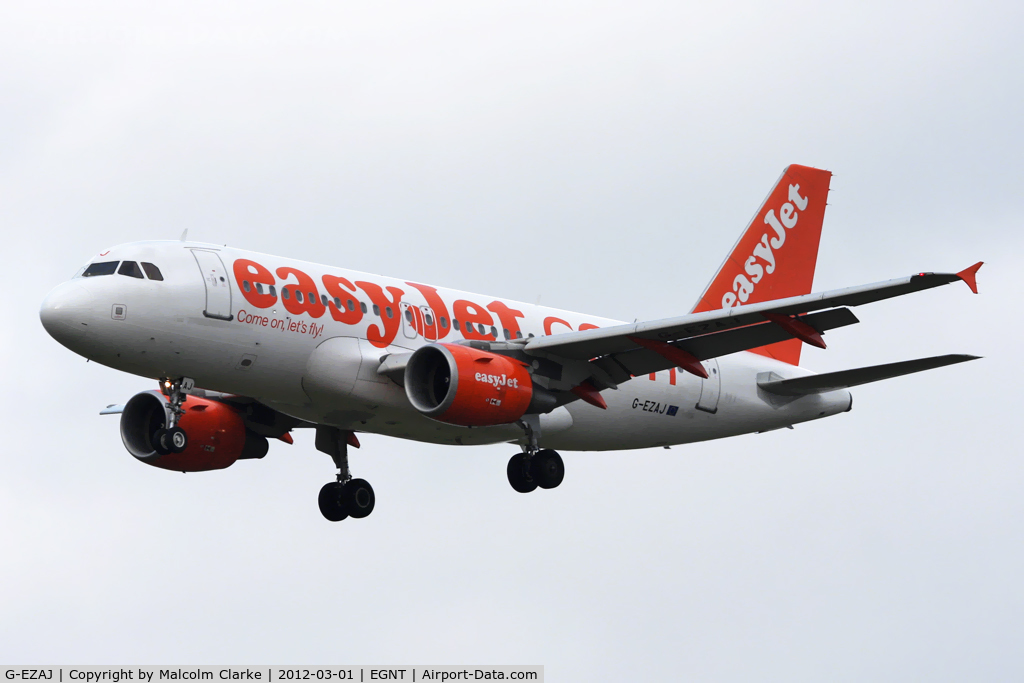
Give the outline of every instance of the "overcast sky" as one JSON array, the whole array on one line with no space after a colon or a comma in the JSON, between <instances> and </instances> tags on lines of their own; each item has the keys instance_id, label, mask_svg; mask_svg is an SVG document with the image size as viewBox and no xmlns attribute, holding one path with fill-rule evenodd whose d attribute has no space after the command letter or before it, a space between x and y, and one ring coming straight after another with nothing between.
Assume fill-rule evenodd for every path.
<instances>
[{"instance_id":1,"label":"overcast sky","mask_svg":"<svg viewBox=\"0 0 1024 683\"><path fill-rule=\"evenodd\" d=\"M0 659L4 663L537 663L552 681L695 680L1010 680L1024 678L1024 464L1019 443L1022 333L1024 4L1004 3L631 3L146 3L7 2L0 26L0 229L4 238L0 479ZM37 311L46 292L107 246L143 239L198 239L628 320L686 313L782 170L790 162L834 171L815 284L818 290L868 283L923 270L956 271L982 259L979 297L960 284L856 309L862 324L830 333L828 351L804 348L804 365L821 372L945 353L978 353L980 361L856 389L853 412L786 430L664 450L565 454L567 479L556 491L517 495L505 480L509 446L455 449L366 435L351 464L377 490L377 509L366 521L327 524L317 510L316 493L335 471L305 432L290 446L274 442L266 459L187 476L143 466L123 450L115 418L96 414L152 384L83 360L47 337Z\"/></svg>"}]
</instances>

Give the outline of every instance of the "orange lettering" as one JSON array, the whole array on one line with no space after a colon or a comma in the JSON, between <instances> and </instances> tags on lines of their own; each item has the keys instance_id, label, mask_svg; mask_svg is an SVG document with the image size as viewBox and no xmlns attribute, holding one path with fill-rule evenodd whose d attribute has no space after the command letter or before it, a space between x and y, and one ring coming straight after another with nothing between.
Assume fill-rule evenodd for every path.
<instances>
[{"instance_id":1,"label":"orange lettering","mask_svg":"<svg viewBox=\"0 0 1024 683\"><path fill-rule=\"evenodd\" d=\"M486 307L497 314L503 330L507 330L510 339L520 338L522 334L516 318L526 318L522 311L512 309L502 302L498 301L494 301Z\"/></svg>"},{"instance_id":2,"label":"orange lettering","mask_svg":"<svg viewBox=\"0 0 1024 683\"><path fill-rule=\"evenodd\" d=\"M341 303L340 310L333 300L329 300L328 309L333 319L346 324L357 324L362 318L363 314L361 309L351 294L355 292L356 288L350 281L345 278L331 275L323 275L322 280L325 289L331 299L338 299ZM352 291L345 291L342 286Z\"/></svg>"},{"instance_id":3,"label":"orange lettering","mask_svg":"<svg viewBox=\"0 0 1024 683\"><path fill-rule=\"evenodd\" d=\"M387 290L392 298L388 298L381 286L371 282L357 281L355 284L366 292L379 312L380 325L370 325L367 330L367 339L373 345L379 348L385 348L393 342L399 330L401 312L399 307L404 291L396 287L387 286ZM390 317L388 311L392 312Z\"/></svg>"},{"instance_id":4,"label":"orange lettering","mask_svg":"<svg viewBox=\"0 0 1024 683\"><path fill-rule=\"evenodd\" d=\"M269 308L277 301L277 297L269 293L260 293L256 286L258 284L267 286L268 288L276 283L274 276L267 268L253 261L244 259L237 259L232 266L236 283L242 291L243 296L250 304L259 308ZM248 288L245 283L249 283Z\"/></svg>"},{"instance_id":5,"label":"orange lettering","mask_svg":"<svg viewBox=\"0 0 1024 683\"><path fill-rule=\"evenodd\" d=\"M417 315L417 332L426 338L432 336L438 340L445 338L449 333L452 325L446 305L438 294L436 288L407 281L407 284L417 289L424 297L428 306L432 309L434 316L434 329L435 335L428 335L426 327L422 320L422 315Z\"/></svg>"},{"instance_id":6,"label":"orange lettering","mask_svg":"<svg viewBox=\"0 0 1024 683\"><path fill-rule=\"evenodd\" d=\"M551 316L544 319L544 331L546 335L552 335L552 328L553 324L558 323L567 327L572 332L572 326L566 321L556 317Z\"/></svg>"},{"instance_id":7,"label":"orange lettering","mask_svg":"<svg viewBox=\"0 0 1024 683\"><path fill-rule=\"evenodd\" d=\"M282 285L281 298L286 309L295 316L304 313L309 313L314 319L322 316L326 309L319 296L315 283L309 275L297 269L289 267L277 268L277 275L283 280L293 275L296 279L298 284L290 285Z\"/></svg>"},{"instance_id":8,"label":"orange lettering","mask_svg":"<svg viewBox=\"0 0 1024 683\"><path fill-rule=\"evenodd\" d=\"M493 325L493 319L486 309L472 302L464 300L456 300L453 305L454 317L462 323L463 335L466 339L485 340L492 340L493 338L488 330L481 334L475 324L481 324L486 327Z\"/></svg>"}]
</instances>

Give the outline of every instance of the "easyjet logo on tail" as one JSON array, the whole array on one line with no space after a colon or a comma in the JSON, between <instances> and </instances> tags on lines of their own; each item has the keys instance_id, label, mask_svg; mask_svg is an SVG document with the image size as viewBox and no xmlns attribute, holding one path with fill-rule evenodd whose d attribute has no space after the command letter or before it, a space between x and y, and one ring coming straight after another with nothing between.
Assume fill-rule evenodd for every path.
<instances>
[{"instance_id":1,"label":"easyjet logo on tail","mask_svg":"<svg viewBox=\"0 0 1024 683\"><path fill-rule=\"evenodd\" d=\"M776 270L776 260L775 251L781 249L786 244L786 230L791 230L796 227L800 213L807 209L809 201L808 196L800 196L800 184L791 184L788 188L788 201L780 205L778 217L774 208L768 210L762 221L774 230L774 237L767 232L762 235L760 241L753 247L752 254L744 261L744 272L735 276L732 285L732 291L725 292L722 296L722 308L729 308L747 302L755 290L755 285L761 281L765 274L772 275Z\"/></svg>"},{"instance_id":2,"label":"easyjet logo on tail","mask_svg":"<svg viewBox=\"0 0 1024 683\"><path fill-rule=\"evenodd\" d=\"M694 313L725 309L807 294L811 291L831 175L829 171L798 165L789 165L785 170L694 308ZM753 351L795 364L799 363L800 341L789 340L758 349Z\"/></svg>"}]
</instances>

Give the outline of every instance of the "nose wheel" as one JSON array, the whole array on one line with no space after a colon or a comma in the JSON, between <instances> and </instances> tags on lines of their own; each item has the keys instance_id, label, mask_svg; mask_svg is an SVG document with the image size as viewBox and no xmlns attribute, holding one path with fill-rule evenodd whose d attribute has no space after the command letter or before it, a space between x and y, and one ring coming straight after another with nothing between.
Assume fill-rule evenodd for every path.
<instances>
[{"instance_id":1,"label":"nose wheel","mask_svg":"<svg viewBox=\"0 0 1024 683\"><path fill-rule=\"evenodd\" d=\"M331 427L318 427L316 431L316 445L317 449L330 455L338 468L337 481L328 483L321 488L318 498L318 505L324 518L333 522L341 521L347 518L360 519L366 517L373 511L375 504L375 493L369 483L362 479L352 478L348 464L348 446L360 447L358 440L353 432Z\"/></svg>"},{"instance_id":2,"label":"nose wheel","mask_svg":"<svg viewBox=\"0 0 1024 683\"><path fill-rule=\"evenodd\" d=\"M194 388L194 380L186 377L173 380L166 379L161 382L162 389L167 396L168 423L163 427L156 430L151 437L151 442L154 449L158 454L181 453L187 449L188 443L187 433L177 424L184 412L183 407L188 392Z\"/></svg>"},{"instance_id":3,"label":"nose wheel","mask_svg":"<svg viewBox=\"0 0 1024 683\"><path fill-rule=\"evenodd\" d=\"M154 448L159 454L163 455L171 453L182 453L187 449L188 441L187 433L180 427L177 426L170 429L161 428L155 432L152 439Z\"/></svg>"}]
</instances>

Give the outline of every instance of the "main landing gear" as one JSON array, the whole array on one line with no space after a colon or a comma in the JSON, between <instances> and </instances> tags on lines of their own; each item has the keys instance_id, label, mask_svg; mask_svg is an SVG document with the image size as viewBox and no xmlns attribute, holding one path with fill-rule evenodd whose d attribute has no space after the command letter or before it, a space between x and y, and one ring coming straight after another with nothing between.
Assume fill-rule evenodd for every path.
<instances>
[{"instance_id":1,"label":"main landing gear","mask_svg":"<svg viewBox=\"0 0 1024 683\"><path fill-rule=\"evenodd\" d=\"M348 445L359 448L359 443L353 432L331 427L316 427L316 448L332 457L338 470L337 481L323 485L318 497L319 510L328 521L336 522L351 517L355 519L364 518L372 512L375 504L375 494L369 483L362 479L352 479L348 463Z\"/></svg>"},{"instance_id":2,"label":"main landing gear","mask_svg":"<svg viewBox=\"0 0 1024 683\"><path fill-rule=\"evenodd\" d=\"M539 449L538 444L540 433L538 416L530 415L524 417L518 424L524 429L525 435L522 446L523 452L515 455L508 461L507 472L508 480L513 489L521 493L529 493L538 488L552 489L558 486L564 479L565 469L562 459L556 451L548 449Z\"/></svg>"},{"instance_id":3,"label":"main landing gear","mask_svg":"<svg viewBox=\"0 0 1024 683\"><path fill-rule=\"evenodd\" d=\"M538 488L549 489L557 487L564 478L565 470L563 460L555 450L538 450L533 456L526 452L514 455L509 461L507 468L507 474L509 482L513 489L521 493L529 493Z\"/></svg>"},{"instance_id":4,"label":"main landing gear","mask_svg":"<svg viewBox=\"0 0 1024 683\"><path fill-rule=\"evenodd\" d=\"M151 442L154 449L158 454L181 453L186 450L188 443L187 433L177 424L184 412L182 406L186 398L187 392L192 390L195 381L190 378L180 378L175 380L163 380L161 384L164 392L168 397L167 405L169 417L168 423L155 431L151 438Z\"/></svg>"}]
</instances>

